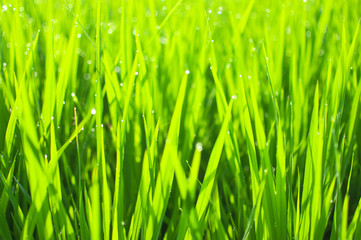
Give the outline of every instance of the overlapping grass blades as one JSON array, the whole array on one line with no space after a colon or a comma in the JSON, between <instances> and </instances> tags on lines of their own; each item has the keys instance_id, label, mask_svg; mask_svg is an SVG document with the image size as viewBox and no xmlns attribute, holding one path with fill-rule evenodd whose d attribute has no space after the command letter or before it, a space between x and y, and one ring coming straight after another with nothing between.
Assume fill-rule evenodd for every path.
<instances>
[{"instance_id":1,"label":"overlapping grass blades","mask_svg":"<svg viewBox=\"0 0 361 240\"><path fill-rule=\"evenodd\" d=\"M0 239L11 239L269 239L356 239L361 235L360 150L360 99L361 95L360 8L360 1L306 1L292 0L284 2L250 1L192 1L180 0L158 1L101 1L57 0L35 1L18 0L1 3L0 16Z\"/></svg>"}]
</instances>

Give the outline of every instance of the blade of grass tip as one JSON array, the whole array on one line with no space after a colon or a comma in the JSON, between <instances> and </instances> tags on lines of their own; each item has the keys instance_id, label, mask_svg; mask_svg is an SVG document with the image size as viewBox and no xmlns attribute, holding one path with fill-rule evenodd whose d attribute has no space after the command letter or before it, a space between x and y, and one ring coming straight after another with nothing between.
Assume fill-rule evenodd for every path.
<instances>
[{"instance_id":1,"label":"blade of grass tip","mask_svg":"<svg viewBox=\"0 0 361 240\"><path fill-rule=\"evenodd\" d=\"M155 34L153 35L152 36L148 42L148 44L144 49L144 51L148 51L146 50L150 49L152 41L154 40L159 33L159 32L163 27L170 17L178 7L181 3L184 0L179 0L167 15L163 20L160 25L157 26L157 30Z\"/></svg>"},{"instance_id":2,"label":"blade of grass tip","mask_svg":"<svg viewBox=\"0 0 361 240\"><path fill-rule=\"evenodd\" d=\"M177 158L177 153L179 132L182 109L185 96L188 76L190 70L187 70L183 77L174 110L171 121L165 146L163 151L163 155L160 164L160 168L157 179L155 189L153 200L153 205L151 210L153 213L149 214L148 219L148 225L146 231L146 239L158 238L160 233L161 225L164 217L170 194L171 185L173 181L174 174L174 170L173 166L172 161Z\"/></svg>"},{"instance_id":3,"label":"blade of grass tip","mask_svg":"<svg viewBox=\"0 0 361 240\"><path fill-rule=\"evenodd\" d=\"M178 186L180 193L182 199L185 200L187 195L187 185L184 183L187 183L187 179L179 158L175 158L172 162L173 162L173 167L178 184Z\"/></svg>"},{"instance_id":4,"label":"blade of grass tip","mask_svg":"<svg viewBox=\"0 0 361 240\"><path fill-rule=\"evenodd\" d=\"M210 198L213 187L213 184L215 180L216 173L220 159L229 123L231 118L231 111L233 102L233 98L228 107L221 129L211 153L204 178L200 192L196 205L197 214L198 216L198 220L202 219L206 211ZM201 226L204 224L202 223L199 225Z\"/></svg>"},{"instance_id":5,"label":"blade of grass tip","mask_svg":"<svg viewBox=\"0 0 361 240\"><path fill-rule=\"evenodd\" d=\"M190 169L188 185L188 192L190 193L191 199L194 199L196 192L197 189L198 175L199 170L201 161L201 153L203 149L202 145L198 143L196 145L196 150L193 157L192 164Z\"/></svg>"},{"instance_id":6,"label":"blade of grass tip","mask_svg":"<svg viewBox=\"0 0 361 240\"><path fill-rule=\"evenodd\" d=\"M255 2L255 0L251 0L251 2L250 0L246 9L242 15L241 21L239 23L238 30L239 28L239 32L241 35L244 31L250 15Z\"/></svg>"}]
</instances>

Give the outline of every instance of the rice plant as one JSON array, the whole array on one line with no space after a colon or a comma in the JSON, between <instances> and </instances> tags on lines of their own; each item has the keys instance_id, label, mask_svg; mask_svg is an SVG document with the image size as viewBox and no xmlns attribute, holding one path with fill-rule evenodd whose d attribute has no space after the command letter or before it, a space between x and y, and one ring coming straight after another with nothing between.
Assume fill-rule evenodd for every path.
<instances>
[{"instance_id":1,"label":"rice plant","mask_svg":"<svg viewBox=\"0 0 361 240\"><path fill-rule=\"evenodd\" d=\"M361 4L358 0L290 0L286 1L202 0L89 0L1 0L0 33L0 239L357 239L361 236L361 193L359 185L361 178L361 116L360 112L361 76L360 26Z\"/></svg>"}]
</instances>

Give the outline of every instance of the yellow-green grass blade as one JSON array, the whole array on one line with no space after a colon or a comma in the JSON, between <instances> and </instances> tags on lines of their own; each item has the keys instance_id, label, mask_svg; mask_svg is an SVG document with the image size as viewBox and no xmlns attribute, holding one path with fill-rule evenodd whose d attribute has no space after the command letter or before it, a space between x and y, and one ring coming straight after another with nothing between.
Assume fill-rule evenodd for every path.
<instances>
[{"instance_id":1,"label":"yellow-green grass blade","mask_svg":"<svg viewBox=\"0 0 361 240\"><path fill-rule=\"evenodd\" d=\"M216 173L221 156L225 138L227 133L228 127L231 117L231 112L233 100L229 104L226 114L224 118L221 129L211 153L208 163L207 168L199 195L197 200L196 207L198 217L198 221L204 218L210 199L213 187L213 184L216 178ZM201 222L200 225L202 226L204 223Z\"/></svg>"},{"instance_id":2,"label":"yellow-green grass blade","mask_svg":"<svg viewBox=\"0 0 361 240\"><path fill-rule=\"evenodd\" d=\"M161 224L164 217L165 212L168 202L172 183L174 174L174 170L172 161L176 161L177 156L178 140L180 124L181 113L186 91L188 72L186 72L183 77L177 99L169 129L165 147L163 153L162 158L160 163L160 167L156 182L154 193L153 201L151 211L148 218L148 225L146 231L146 239L158 238L159 236Z\"/></svg>"}]
</instances>

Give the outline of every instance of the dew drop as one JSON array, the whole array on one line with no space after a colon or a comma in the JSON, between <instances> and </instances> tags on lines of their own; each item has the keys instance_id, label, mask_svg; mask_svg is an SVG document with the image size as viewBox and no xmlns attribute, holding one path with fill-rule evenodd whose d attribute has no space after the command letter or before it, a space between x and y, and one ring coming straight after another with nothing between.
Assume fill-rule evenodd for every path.
<instances>
[{"instance_id":1,"label":"dew drop","mask_svg":"<svg viewBox=\"0 0 361 240\"><path fill-rule=\"evenodd\" d=\"M201 142L197 142L199 143L196 143L196 149L199 153L200 152L203 150L203 146Z\"/></svg>"}]
</instances>

